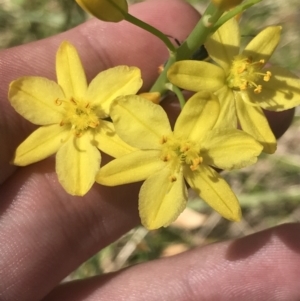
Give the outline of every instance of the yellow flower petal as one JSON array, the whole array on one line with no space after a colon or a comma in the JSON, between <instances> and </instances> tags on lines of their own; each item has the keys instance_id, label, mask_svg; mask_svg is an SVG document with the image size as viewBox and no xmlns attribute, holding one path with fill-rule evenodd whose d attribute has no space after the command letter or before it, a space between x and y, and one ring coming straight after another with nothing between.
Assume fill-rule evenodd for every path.
<instances>
[{"instance_id":1,"label":"yellow flower petal","mask_svg":"<svg viewBox=\"0 0 300 301\"><path fill-rule=\"evenodd\" d=\"M220 107L221 107L217 122L216 123L214 127L223 129L226 128L237 128L237 119L236 110L235 106L234 95L231 89L230 89L226 86L224 86L224 87L214 93L218 98L220 103Z\"/></svg>"},{"instance_id":2,"label":"yellow flower petal","mask_svg":"<svg viewBox=\"0 0 300 301\"><path fill-rule=\"evenodd\" d=\"M32 123L40 125L45 125L58 123L62 120L63 108L57 105L55 101L60 98L64 98L63 90L53 81L40 77L23 77L11 82L9 90L8 97L11 104L17 112Z\"/></svg>"},{"instance_id":3,"label":"yellow flower petal","mask_svg":"<svg viewBox=\"0 0 300 301\"><path fill-rule=\"evenodd\" d=\"M223 70L219 67L207 62L199 61L185 60L187 61L180 61L175 63L169 68L168 73L168 78L172 84L184 89L196 92L202 90L206 90L214 92L224 86L225 82L225 74Z\"/></svg>"},{"instance_id":4,"label":"yellow flower petal","mask_svg":"<svg viewBox=\"0 0 300 301\"><path fill-rule=\"evenodd\" d=\"M101 156L99 150L94 146L92 133L86 132L81 137L77 138L73 136L68 139L58 151L56 157L56 170L59 181L64 188L69 194L81 196L87 193L95 181L95 177L100 168Z\"/></svg>"},{"instance_id":5,"label":"yellow flower petal","mask_svg":"<svg viewBox=\"0 0 300 301\"><path fill-rule=\"evenodd\" d=\"M120 138L116 133L114 128L113 123L106 121L102 120L100 124L99 129L95 134L94 138L95 142L95 146L102 151L108 154L113 157L117 158L130 153L138 149L136 149L127 144L122 140Z\"/></svg>"},{"instance_id":6,"label":"yellow flower petal","mask_svg":"<svg viewBox=\"0 0 300 301\"><path fill-rule=\"evenodd\" d=\"M210 57L220 66L225 70L228 70L232 62L234 56L237 56L239 52L240 42L240 35L238 23L233 17L225 23L210 37L206 40L205 46L208 52Z\"/></svg>"},{"instance_id":7,"label":"yellow flower petal","mask_svg":"<svg viewBox=\"0 0 300 301\"><path fill-rule=\"evenodd\" d=\"M82 100L86 94L87 88L87 82L84 70L80 59L76 49L73 45L66 41L60 45L56 55L56 71L58 84L62 87L66 98L70 99L75 97L75 100Z\"/></svg>"},{"instance_id":8,"label":"yellow flower petal","mask_svg":"<svg viewBox=\"0 0 300 301\"><path fill-rule=\"evenodd\" d=\"M111 68L101 72L92 80L89 86L87 91L86 100L90 102L94 105L101 105L101 107L108 116L109 113L110 105L117 97L127 95L136 94L142 85L141 73L139 69L135 67L121 66L116 66L118 67Z\"/></svg>"},{"instance_id":9,"label":"yellow flower petal","mask_svg":"<svg viewBox=\"0 0 300 301\"><path fill-rule=\"evenodd\" d=\"M126 0L76 0L76 1L83 9L97 18L103 21L114 22L119 22L119 21L123 20L128 10L128 6Z\"/></svg>"},{"instance_id":10,"label":"yellow flower petal","mask_svg":"<svg viewBox=\"0 0 300 301\"><path fill-rule=\"evenodd\" d=\"M252 58L252 61L258 61L262 59L264 59L266 63L267 62L275 50L279 42L280 38L281 30L281 26L270 26L263 30L255 37L254 37L246 47L242 53L243 56Z\"/></svg>"},{"instance_id":11,"label":"yellow flower petal","mask_svg":"<svg viewBox=\"0 0 300 301\"><path fill-rule=\"evenodd\" d=\"M267 110L276 111L281 111L289 109L300 105L300 79L295 75L287 70L283 68L277 67L271 67L267 69L273 74L268 82L261 82L263 88L260 94L254 94L253 91L249 91L249 95L253 102L258 105Z\"/></svg>"},{"instance_id":12,"label":"yellow flower petal","mask_svg":"<svg viewBox=\"0 0 300 301\"><path fill-rule=\"evenodd\" d=\"M111 117L115 125L117 134L127 143L134 147L141 149L153 149L161 147L161 141L162 137L171 134L171 129L167 115L161 107L139 96L134 95L130 96L121 97L111 105Z\"/></svg>"},{"instance_id":13,"label":"yellow flower petal","mask_svg":"<svg viewBox=\"0 0 300 301\"><path fill-rule=\"evenodd\" d=\"M271 130L267 120L261 108L260 107L252 106L244 102L240 96L240 93L236 93L236 105L238 118L241 126L244 131L248 133L252 136L262 144L264 148L264 152L272 154L276 151L277 146L276 139L274 135Z\"/></svg>"},{"instance_id":14,"label":"yellow flower petal","mask_svg":"<svg viewBox=\"0 0 300 301\"><path fill-rule=\"evenodd\" d=\"M178 137L184 137L190 140L197 142L202 139L208 130L212 129L216 122L218 118L220 107L219 102L216 96L209 92L198 92L191 97L186 104L183 109L176 122L174 130L174 135Z\"/></svg>"},{"instance_id":15,"label":"yellow flower petal","mask_svg":"<svg viewBox=\"0 0 300 301\"><path fill-rule=\"evenodd\" d=\"M206 165L210 165L222 169L230 170L233 169L242 168L252 164L256 163L257 157L261 152L263 148L261 144L256 141L253 137L246 133L242 131L235 129L214 129L207 134L205 138L202 142L202 150L200 154L203 158Z\"/></svg>"},{"instance_id":16,"label":"yellow flower petal","mask_svg":"<svg viewBox=\"0 0 300 301\"><path fill-rule=\"evenodd\" d=\"M235 195L229 186L226 182L216 171L209 167L201 165L197 173L193 172L187 167L184 168L184 175L191 188L197 192L200 197L206 202L215 210L225 218L234 221L239 221L241 217L241 213L240 206L237 199Z\"/></svg>"},{"instance_id":17,"label":"yellow flower petal","mask_svg":"<svg viewBox=\"0 0 300 301\"><path fill-rule=\"evenodd\" d=\"M96 178L96 181L101 184L109 186L113 186L118 185L136 182L144 180L154 173L166 166L165 162L159 159L161 151L157 150L150 150L148 151L136 151L129 154L121 157L112 161L100 169L100 170Z\"/></svg>"},{"instance_id":18,"label":"yellow flower petal","mask_svg":"<svg viewBox=\"0 0 300 301\"><path fill-rule=\"evenodd\" d=\"M166 167L148 178L142 186L139 195L139 211L142 223L146 228L150 230L168 226L171 223L176 219L186 206L187 198L187 191L183 176L181 171L173 175L170 170ZM170 180L171 176L177 177L175 181Z\"/></svg>"},{"instance_id":19,"label":"yellow flower petal","mask_svg":"<svg viewBox=\"0 0 300 301\"><path fill-rule=\"evenodd\" d=\"M68 128L60 126L55 124L56 125L43 126L36 130L22 143L19 146L16 150L13 161L12 159L13 164L21 166L25 166L30 164L44 159L55 153L68 137Z\"/></svg>"}]
</instances>

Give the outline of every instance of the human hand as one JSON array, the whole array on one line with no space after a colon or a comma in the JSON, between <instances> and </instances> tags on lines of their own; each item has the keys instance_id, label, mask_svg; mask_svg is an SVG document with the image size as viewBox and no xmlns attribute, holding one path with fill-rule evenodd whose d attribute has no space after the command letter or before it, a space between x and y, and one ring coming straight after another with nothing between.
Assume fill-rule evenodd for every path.
<instances>
[{"instance_id":1,"label":"human hand","mask_svg":"<svg viewBox=\"0 0 300 301\"><path fill-rule=\"evenodd\" d=\"M137 202L138 184L111 188L95 185L85 197L73 197L65 193L56 179L53 157L21 169L8 164L16 147L35 127L15 114L7 99L8 83L22 75L35 75L54 78L54 56L59 45L64 39L72 42L78 49L89 79L102 70L121 64L140 67L142 71L145 91L157 75L157 67L165 61L168 55L163 44L148 34L128 24L107 24L93 19L82 26L49 39L2 51L0 57L1 86L0 137L1 152L0 161L0 194L1 198L0 207L0 300L41 300L47 295L46 300L180 300L248 300L297 300L297 289L299 274L297 267L299 247L294 236L300 226L291 225L263 232L235 242L221 243L194 250L178 256L141 265L116 273L74 283L69 283L55 288L62 279L89 257L138 224ZM183 40L196 22L199 16L192 8L180 0L164 1L155 0L132 6L132 13L153 24L166 33ZM286 111L270 117L270 122L278 125L282 121L276 130L278 135L288 128L293 112ZM165 107L174 119L178 110L175 104L167 100ZM132 42L132 36L136 37L134 48Z\"/></svg>"}]
</instances>

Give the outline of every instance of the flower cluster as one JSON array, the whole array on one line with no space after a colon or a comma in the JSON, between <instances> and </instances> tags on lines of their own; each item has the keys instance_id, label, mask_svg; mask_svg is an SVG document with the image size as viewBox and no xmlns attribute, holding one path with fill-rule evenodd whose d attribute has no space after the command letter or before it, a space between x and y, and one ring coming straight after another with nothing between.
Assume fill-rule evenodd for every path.
<instances>
[{"instance_id":1,"label":"flower cluster","mask_svg":"<svg viewBox=\"0 0 300 301\"><path fill-rule=\"evenodd\" d=\"M234 19L230 19L206 41L205 46L213 63L198 61L180 61L172 65L168 72L169 80L178 87L193 91L210 91L217 95L222 107L218 123L219 127L237 127L238 122L243 130L258 140L264 147L265 153L274 153L276 149L276 140L270 128L262 109L274 111L280 111L292 108L300 104L300 80L289 71L279 67L266 65L278 44L280 39L281 26L270 26L263 30L240 53L240 36L238 22Z\"/></svg>"},{"instance_id":2,"label":"flower cluster","mask_svg":"<svg viewBox=\"0 0 300 301\"><path fill-rule=\"evenodd\" d=\"M139 211L143 224L150 229L166 226L173 222L186 206L187 196L187 190L184 179L197 192L199 196L225 217L231 220L240 220L240 208L237 200L231 189L214 168L229 169L237 168L249 165L255 162L263 147L249 135L236 129L222 129L214 128L219 115L220 105L216 96L209 92L199 93L192 96L184 107L175 124L174 131L172 131L165 111L160 107L138 96L128 96L118 98L111 107L111 117L114 122L118 135L130 145L138 149L138 150L114 160L109 163L101 169L97 176L96 181L106 185L117 185L145 180L141 188L139 196Z\"/></svg>"},{"instance_id":3,"label":"flower cluster","mask_svg":"<svg viewBox=\"0 0 300 301\"><path fill-rule=\"evenodd\" d=\"M211 36L207 24L222 16L225 10L240 4L239 0L213 0L215 14L203 17L199 24L200 40L205 38L205 46L210 57L209 61L194 61L185 56L182 60L181 45L175 53L171 43L165 43L172 53L158 80L149 93L137 94L142 85L141 72L137 67L119 66L101 72L88 84L80 58L74 46L65 41L59 47L56 58L57 82L41 77L23 77L11 82L8 97L11 104L18 113L31 122L42 127L36 130L17 148L12 162L17 165L24 166L41 160L56 153L56 170L59 181L68 193L81 196L87 193L94 183L111 186L143 181L139 195L139 210L142 224L150 230L171 224L184 209L188 200L187 185L222 216L230 220L239 221L241 214L239 203L230 187L217 171L237 169L254 164L261 152L274 153L276 149L276 141L263 110L280 111L300 105L300 80L287 70L267 64L280 39L281 26L271 26L263 30L241 51L239 25L235 18L229 18ZM124 19L134 23L134 18L129 15L126 0L77 0L79 5L103 21L117 22ZM173 130L166 113L158 103L158 99L168 88L178 95L182 108ZM101 167L101 152L106 153L116 159ZM186 103L179 88L196 92ZM167 37L148 26L144 27L164 41ZM137 25L143 27L144 23L138 20Z\"/></svg>"}]
</instances>

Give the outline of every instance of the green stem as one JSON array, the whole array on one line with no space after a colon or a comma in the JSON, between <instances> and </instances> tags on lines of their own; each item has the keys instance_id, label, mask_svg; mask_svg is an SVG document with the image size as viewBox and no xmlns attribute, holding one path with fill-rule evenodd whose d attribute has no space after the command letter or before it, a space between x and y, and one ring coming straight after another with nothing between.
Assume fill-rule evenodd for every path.
<instances>
[{"instance_id":1,"label":"green stem","mask_svg":"<svg viewBox=\"0 0 300 301\"><path fill-rule=\"evenodd\" d=\"M193 30L183 44L178 48L176 56L176 61L187 59L189 59L198 48L203 45L207 38L210 34L214 25L224 12L218 9L211 3L207 8L205 12Z\"/></svg>"},{"instance_id":2,"label":"green stem","mask_svg":"<svg viewBox=\"0 0 300 301\"><path fill-rule=\"evenodd\" d=\"M214 32L222 25L230 19L241 13L250 7L262 1L263 0L247 0L249 1L244 1L243 3L236 7L231 10L221 17L216 23L213 27L212 33L213 32Z\"/></svg>"},{"instance_id":3,"label":"green stem","mask_svg":"<svg viewBox=\"0 0 300 301\"><path fill-rule=\"evenodd\" d=\"M137 18L128 13L126 13L125 16L125 20L147 31L159 38L166 46L169 50L171 52L175 52L176 50L175 46L171 43L168 37L163 33L157 29Z\"/></svg>"},{"instance_id":4,"label":"green stem","mask_svg":"<svg viewBox=\"0 0 300 301\"><path fill-rule=\"evenodd\" d=\"M166 46L169 50L170 52L174 52L177 50L176 49L167 36L163 33L154 27L146 23L130 14L126 11L119 7L114 1L108 0L110 4L114 7L123 15L125 20L145 30L159 38Z\"/></svg>"},{"instance_id":5,"label":"green stem","mask_svg":"<svg viewBox=\"0 0 300 301\"><path fill-rule=\"evenodd\" d=\"M167 75L167 71L171 65L175 62L176 62L176 58L174 54L171 54L169 58L169 59L165 65L163 70L152 87L151 86L150 92L159 92L162 96L167 92L166 83L168 83Z\"/></svg>"},{"instance_id":6,"label":"green stem","mask_svg":"<svg viewBox=\"0 0 300 301\"><path fill-rule=\"evenodd\" d=\"M181 90L182 89L180 89L176 86L172 85L174 84L168 83L165 85L168 90L173 91L176 95L179 101L181 109L183 108L186 102Z\"/></svg>"},{"instance_id":7,"label":"green stem","mask_svg":"<svg viewBox=\"0 0 300 301\"><path fill-rule=\"evenodd\" d=\"M190 59L193 53L202 45L203 45L206 39L212 30L213 26L216 22L221 16L223 12L218 9L212 4L210 4L201 18L191 33L185 41L169 59L162 72L152 87L150 91L153 92L158 92L163 96L167 91L166 84L168 81L167 76L167 72L169 68L173 63L177 61L186 59Z\"/></svg>"}]
</instances>

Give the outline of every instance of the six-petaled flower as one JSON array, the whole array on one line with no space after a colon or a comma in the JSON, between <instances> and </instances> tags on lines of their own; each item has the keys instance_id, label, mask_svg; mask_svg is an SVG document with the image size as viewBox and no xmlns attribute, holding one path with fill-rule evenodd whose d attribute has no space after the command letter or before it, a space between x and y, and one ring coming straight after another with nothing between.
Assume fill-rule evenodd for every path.
<instances>
[{"instance_id":1,"label":"six-petaled flower","mask_svg":"<svg viewBox=\"0 0 300 301\"><path fill-rule=\"evenodd\" d=\"M210 56L218 65L200 61L179 61L172 65L168 73L169 80L178 87L193 91L200 91L205 90L213 92L218 96L221 104L221 110L217 127L236 127L239 121L241 128L258 140L264 147L264 151L268 153L274 153L276 149L276 139L272 132L262 109L274 111L280 111L292 108L300 104L300 79L287 70L277 67L267 66L266 64L277 46L280 38L281 26L271 26L261 31L240 54L240 36L238 24L235 19L231 19L224 24L209 38L205 45Z\"/></svg>"},{"instance_id":2,"label":"six-petaled flower","mask_svg":"<svg viewBox=\"0 0 300 301\"><path fill-rule=\"evenodd\" d=\"M111 186L146 180L142 186L139 195L139 211L143 225L149 229L154 229L168 225L175 220L185 207L187 199L187 191L185 180L199 195L205 201L223 216L231 220L240 220L240 208L236 197L229 186L214 168L229 169L240 168L255 163L262 149L262 145L249 135L237 129L213 130L219 114L220 106L216 96L207 92L200 92L191 97L183 109L176 122L174 130L172 132L167 115L161 107L138 96L127 96L118 98L111 106L111 115L118 135L126 142L138 150L114 160L102 167L95 180L102 184Z\"/></svg>"},{"instance_id":3,"label":"six-petaled flower","mask_svg":"<svg viewBox=\"0 0 300 301\"><path fill-rule=\"evenodd\" d=\"M88 84L79 56L74 46L67 42L63 42L58 50L56 58L56 70L58 83L43 77L22 77L12 82L9 91L9 100L17 112L33 123L42 126L33 132L17 149L12 162L17 165L24 166L41 160L57 152L56 157L56 170L60 182L68 193L75 195L84 195L91 187L95 180L95 176L100 167L101 157L99 149L115 157L131 152L132 148L124 143L116 134L112 123L106 120L109 115L109 108L112 101L120 95L135 94L142 85L140 71L137 67L120 66L106 70L100 73Z\"/></svg>"}]
</instances>

